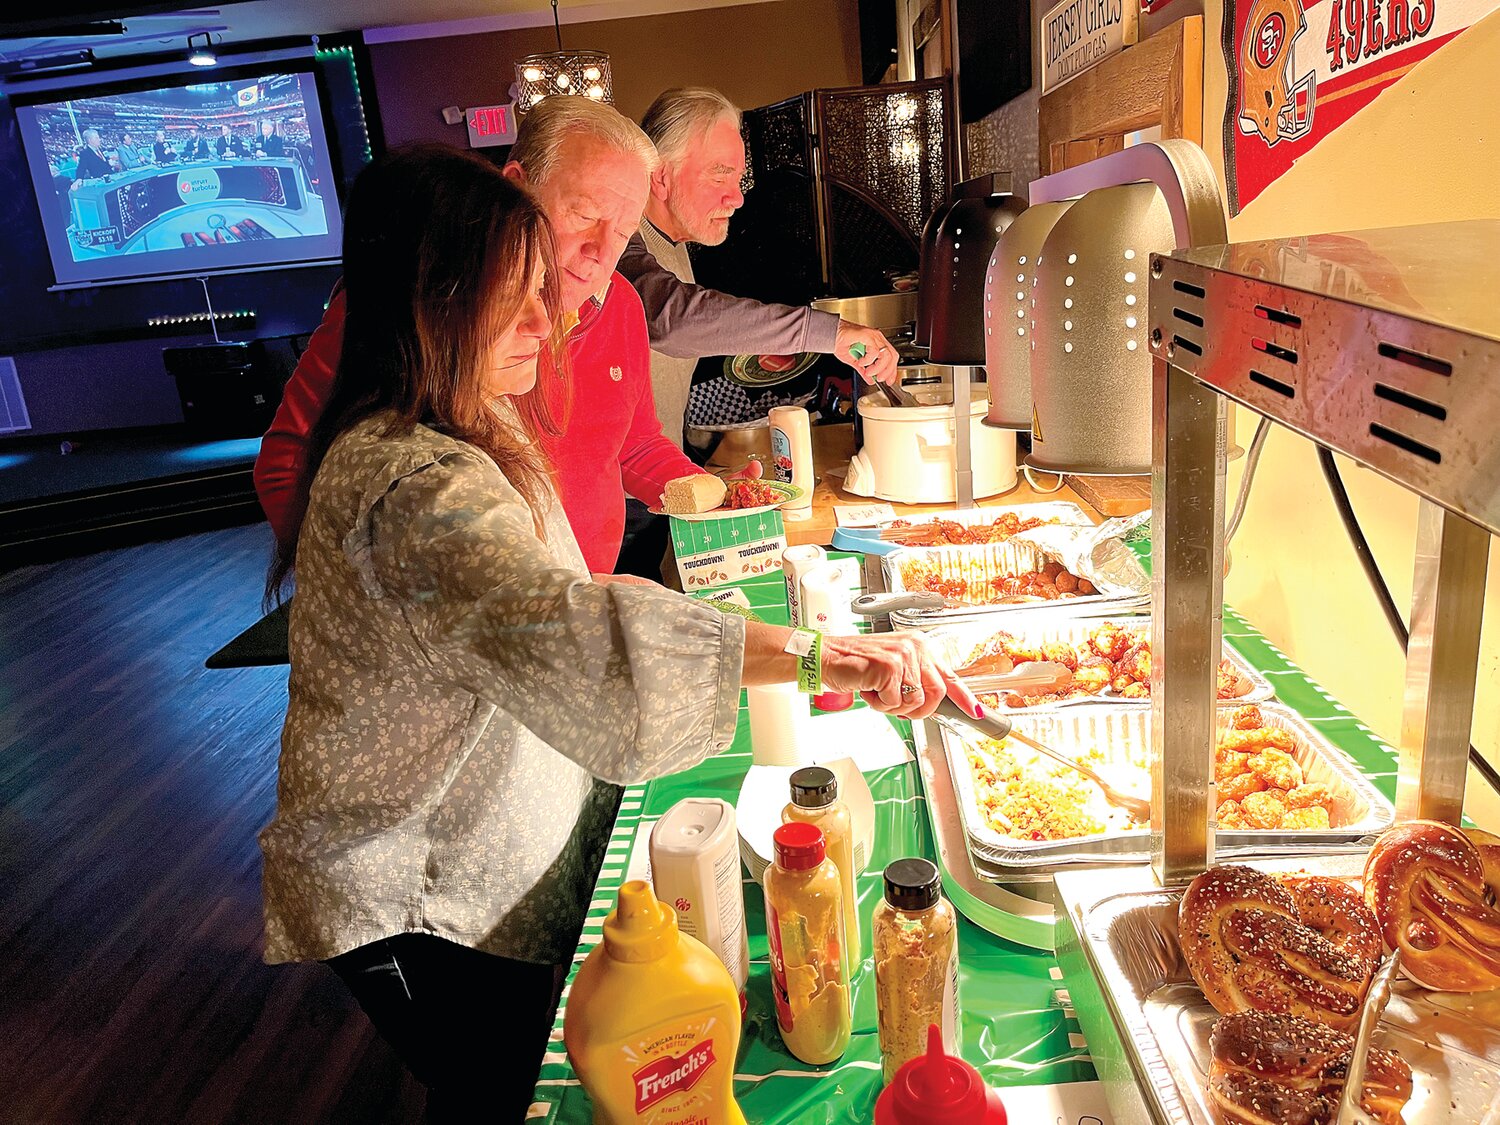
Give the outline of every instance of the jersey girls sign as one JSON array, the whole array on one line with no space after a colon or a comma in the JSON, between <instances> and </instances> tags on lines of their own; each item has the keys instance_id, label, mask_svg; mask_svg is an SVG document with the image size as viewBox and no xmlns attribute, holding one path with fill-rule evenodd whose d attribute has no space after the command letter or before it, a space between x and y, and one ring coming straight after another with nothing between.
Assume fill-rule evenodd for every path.
<instances>
[{"instance_id":1,"label":"jersey girls sign","mask_svg":"<svg viewBox=\"0 0 1500 1125\"><path fill-rule=\"evenodd\" d=\"M1136 42L1138 31L1139 0L1065 0L1045 13L1041 24L1043 64L1042 92L1046 93L1063 85L1097 63Z\"/></svg>"}]
</instances>

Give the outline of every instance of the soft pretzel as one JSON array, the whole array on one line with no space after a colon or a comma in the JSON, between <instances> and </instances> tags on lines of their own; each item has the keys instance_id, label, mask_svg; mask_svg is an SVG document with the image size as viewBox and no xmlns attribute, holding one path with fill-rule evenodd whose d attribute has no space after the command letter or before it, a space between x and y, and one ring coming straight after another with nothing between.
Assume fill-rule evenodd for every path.
<instances>
[{"instance_id":1,"label":"soft pretzel","mask_svg":"<svg viewBox=\"0 0 1500 1125\"><path fill-rule=\"evenodd\" d=\"M1247 867L1226 864L1201 873L1186 889L1179 910L1179 937L1188 968L1212 1005L1223 1014L1252 1010L1293 1013L1345 1030L1355 1025L1381 949L1376 922L1356 892L1338 880L1307 875L1283 880Z\"/></svg>"},{"instance_id":2,"label":"soft pretzel","mask_svg":"<svg viewBox=\"0 0 1500 1125\"><path fill-rule=\"evenodd\" d=\"M1211 1058L1208 1093L1210 1109L1219 1125L1325 1125L1335 1120L1353 1048L1353 1037L1316 1022L1289 1014L1252 1011L1223 1016L1216 1024L1210 1036ZM1386 1050L1370 1049L1360 1102L1364 1110L1383 1125L1400 1125L1402 1107L1411 1097L1413 1086L1410 1068L1400 1057Z\"/></svg>"},{"instance_id":3,"label":"soft pretzel","mask_svg":"<svg viewBox=\"0 0 1500 1125\"><path fill-rule=\"evenodd\" d=\"M1468 834L1436 821L1410 821L1388 829L1369 852L1364 873L1364 897L1377 918L1386 944L1401 950L1403 973L1425 987L1440 991L1475 992L1500 989L1500 843L1486 833Z\"/></svg>"}]
</instances>

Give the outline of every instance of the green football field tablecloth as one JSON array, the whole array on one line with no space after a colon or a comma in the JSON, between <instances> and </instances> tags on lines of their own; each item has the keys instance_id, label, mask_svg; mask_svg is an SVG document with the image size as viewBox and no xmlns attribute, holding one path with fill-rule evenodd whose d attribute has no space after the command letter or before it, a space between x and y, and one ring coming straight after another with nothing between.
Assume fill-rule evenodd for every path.
<instances>
[{"instance_id":1,"label":"green football field tablecloth","mask_svg":"<svg viewBox=\"0 0 1500 1125\"><path fill-rule=\"evenodd\" d=\"M1014 944L962 919L959 940L962 1055L995 1087L1081 1082L1095 1078L1083 1038L1066 998L1054 954ZM747 1011L735 1073L735 1094L749 1122L803 1125L870 1122L881 1084L869 927L861 927L863 966L854 987L854 1035L840 1061L821 1068L800 1063L782 1048L772 1003L761 889L745 876L745 900L751 959ZM739 728L730 749L690 770L626 790L563 996L564 1010L578 964L600 942L604 918L613 908L637 839L678 800L691 796L723 798L733 804L751 760L748 722L742 698ZM1223 636L1272 681L1278 699L1311 721L1364 772L1387 799L1395 794L1395 751L1309 679L1286 656L1238 614L1225 609ZM875 846L859 888L861 919L868 919L881 893L880 874L887 862L909 855L937 859L915 762L866 774L878 810ZM563 1010L559 1011L539 1080L530 1118L551 1124L586 1125L593 1111L567 1060L562 1040ZM741 584L753 610L768 622L786 624L784 586L779 573ZM910 725L898 720L898 729L910 740Z\"/></svg>"}]
</instances>

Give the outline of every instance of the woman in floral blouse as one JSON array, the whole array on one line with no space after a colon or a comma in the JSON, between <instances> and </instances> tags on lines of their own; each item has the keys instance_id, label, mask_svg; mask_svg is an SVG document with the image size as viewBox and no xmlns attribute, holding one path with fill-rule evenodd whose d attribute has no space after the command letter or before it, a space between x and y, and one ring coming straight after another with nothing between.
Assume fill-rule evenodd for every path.
<instances>
[{"instance_id":1,"label":"woman in floral blouse","mask_svg":"<svg viewBox=\"0 0 1500 1125\"><path fill-rule=\"evenodd\" d=\"M446 146L418 146L383 157L359 176L347 205L344 257L348 320L334 396L313 437L304 484L309 500L295 548L297 591L290 624L290 704L282 741L276 817L262 835L268 961L328 960L428 1089L431 1119L464 1118L477 1103L496 1121L521 1120L544 1046L559 973L573 951L613 807L598 779L624 785L686 768L727 745L735 732L741 685L795 680L788 631L725 615L658 586L590 577L552 490L542 438L565 436L566 399L552 327L559 318L550 229L536 204L488 163ZM830 690L857 691L882 711L924 718L950 689L971 711L978 704L912 634L825 639L821 680ZM273 570L273 589L290 568L284 557Z\"/></svg>"}]
</instances>

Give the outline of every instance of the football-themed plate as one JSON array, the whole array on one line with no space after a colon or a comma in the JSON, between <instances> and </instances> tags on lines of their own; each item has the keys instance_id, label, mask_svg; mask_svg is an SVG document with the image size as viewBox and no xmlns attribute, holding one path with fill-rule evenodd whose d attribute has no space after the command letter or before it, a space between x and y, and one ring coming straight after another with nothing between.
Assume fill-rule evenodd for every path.
<instances>
[{"instance_id":1,"label":"football-themed plate","mask_svg":"<svg viewBox=\"0 0 1500 1125\"><path fill-rule=\"evenodd\" d=\"M731 382L749 389L760 389L778 386L791 381L809 370L819 358L819 353L803 353L788 355L739 355L724 358L724 376Z\"/></svg>"},{"instance_id":2,"label":"football-themed plate","mask_svg":"<svg viewBox=\"0 0 1500 1125\"><path fill-rule=\"evenodd\" d=\"M700 513L665 513L658 506L649 509L652 514L659 515L669 514L675 518L692 522L704 521L728 517L753 515L773 510L802 497L803 490L794 485L773 480L762 479L755 482L768 488L779 497L776 502L741 508L731 508L721 507Z\"/></svg>"}]
</instances>

